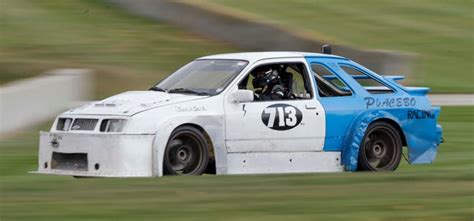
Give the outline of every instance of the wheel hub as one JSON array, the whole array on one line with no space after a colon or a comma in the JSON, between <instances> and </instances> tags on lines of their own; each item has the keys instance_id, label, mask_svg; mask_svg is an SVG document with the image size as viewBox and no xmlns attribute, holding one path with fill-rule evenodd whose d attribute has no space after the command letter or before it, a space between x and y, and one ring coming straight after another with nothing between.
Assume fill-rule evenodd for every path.
<instances>
[{"instance_id":1,"label":"wheel hub","mask_svg":"<svg viewBox=\"0 0 474 221\"><path fill-rule=\"evenodd\" d=\"M181 149L177 151L177 159L181 161L186 161L186 160L188 157L188 153L186 149L185 148L181 148Z\"/></svg>"},{"instance_id":2,"label":"wheel hub","mask_svg":"<svg viewBox=\"0 0 474 221\"><path fill-rule=\"evenodd\" d=\"M385 145L383 144L384 143L379 142L375 143L372 147L372 151L375 157L378 158L382 158L385 154L385 147L384 149Z\"/></svg>"}]
</instances>

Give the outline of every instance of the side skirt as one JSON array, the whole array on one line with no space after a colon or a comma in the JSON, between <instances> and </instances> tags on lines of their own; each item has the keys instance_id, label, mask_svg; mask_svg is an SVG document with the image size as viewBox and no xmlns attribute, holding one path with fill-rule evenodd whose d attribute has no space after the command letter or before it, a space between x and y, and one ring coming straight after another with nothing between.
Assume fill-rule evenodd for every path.
<instances>
[{"instance_id":1,"label":"side skirt","mask_svg":"<svg viewBox=\"0 0 474 221\"><path fill-rule=\"evenodd\" d=\"M256 152L234 153L228 153L227 158L228 165L227 174L260 174L283 173L300 173L323 172L343 172L343 167L341 164L341 152L325 152L319 151L317 152L314 151L310 152Z\"/></svg>"}]
</instances>

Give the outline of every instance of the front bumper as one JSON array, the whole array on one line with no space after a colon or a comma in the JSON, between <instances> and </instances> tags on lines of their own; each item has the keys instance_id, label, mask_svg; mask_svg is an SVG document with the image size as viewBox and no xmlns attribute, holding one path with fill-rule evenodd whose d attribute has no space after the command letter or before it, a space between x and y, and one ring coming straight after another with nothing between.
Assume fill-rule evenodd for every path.
<instances>
[{"instance_id":1,"label":"front bumper","mask_svg":"<svg viewBox=\"0 0 474 221\"><path fill-rule=\"evenodd\" d=\"M119 177L146 177L153 176L152 148L154 135L148 134L98 134L46 132L40 132L40 139L38 163L38 171L35 173L78 176Z\"/></svg>"}]
</instances>

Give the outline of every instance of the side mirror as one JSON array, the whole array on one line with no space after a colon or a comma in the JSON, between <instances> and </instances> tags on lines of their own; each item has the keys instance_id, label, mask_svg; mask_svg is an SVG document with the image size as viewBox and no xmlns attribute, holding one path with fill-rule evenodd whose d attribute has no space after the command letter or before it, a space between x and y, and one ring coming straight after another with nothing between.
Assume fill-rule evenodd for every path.
<instances>
[{"instance_id":1,"label":"side mirror","mask_svg":"<svg viewBox=\"0 0 474 221\"><path fill-rule=\"evenodd\" d=\"M254 100L254 95L253 91L249 90L237 90L231 94L231 101L234 102L239 103L246 102L250 102Z\"/></svg>"}]
</instances>

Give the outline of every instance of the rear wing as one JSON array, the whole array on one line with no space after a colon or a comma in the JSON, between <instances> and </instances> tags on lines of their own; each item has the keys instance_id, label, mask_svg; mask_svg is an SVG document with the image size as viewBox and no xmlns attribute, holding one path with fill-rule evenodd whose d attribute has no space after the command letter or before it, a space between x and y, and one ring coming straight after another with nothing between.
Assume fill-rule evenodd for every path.
<instances>
[{"instance_id":1,"label":"rear wing","mask_svg":"<svg viewBox=\"0 0 474 221\"><path fill-rule=\"evenodd\" d=\"M388 76L381 76L388 80L395 81L399 81L405 79L405 76L397 75L392 75L394 76L390 75L386 75Z\"/></svg>"}]
</instances>

